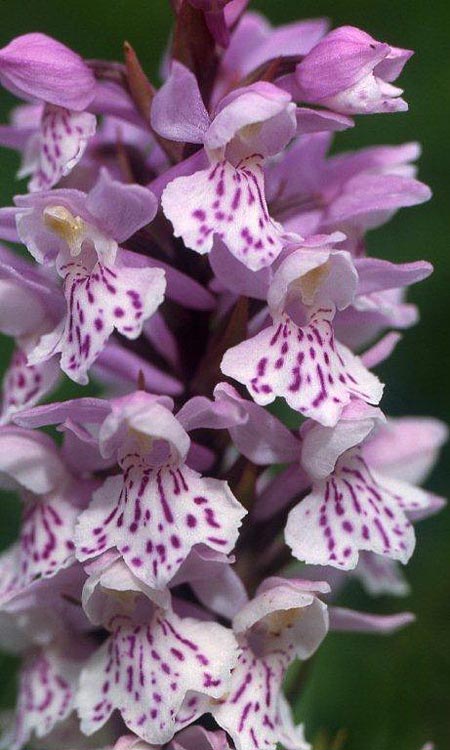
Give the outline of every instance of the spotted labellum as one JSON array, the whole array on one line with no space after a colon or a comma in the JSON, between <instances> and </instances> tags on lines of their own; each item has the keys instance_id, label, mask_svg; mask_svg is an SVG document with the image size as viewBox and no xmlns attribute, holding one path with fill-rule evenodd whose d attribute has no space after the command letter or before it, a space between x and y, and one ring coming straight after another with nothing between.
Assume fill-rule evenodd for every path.
<instances>
[{"instance_id":1,"label":"spotted labellum","mask_svg":"<svg viewBox=\"0 0 450 750\"><path fill-rule=\"evenodd\" d=\"M0 553L0 646L21 657L16 710L5 718L1 747L17 750L27 747L127 750L310 750L313 732L296 722L284 686L289 669L290 695L299 693L310 671L305 666L331 630L389 634L412 621L412 613L372 614L342 607L338 599L348 579L357 580L369 594L404 595L410 587L401 569L415 552L415 523L443 508L445 501L422 487L446 439L446 426L431 417L388 417L383 410L383 385L374 369L394 351L403 331L418 321L417 307L406 301L406 289L432 273L428 261L397 263L367 255L365 237L401 208L426 202L431 192L416 176L417 143L339 153L339 131L352 127L360 114L406 112L407 103L394 83L412 53L386 44L349 25L330 31L324 18L274 28L244 0L173 0L174 28L159 82L150 82L133 48L125 43L125 62L88 61L44 33L23 34L0 50L0 84L20 100L0 131L0 143L20 154L18 195L0 213L0 330L14 342L5 370L0 415L0 483L21 502L19 539Z\"/></svg>"}]
</instances>

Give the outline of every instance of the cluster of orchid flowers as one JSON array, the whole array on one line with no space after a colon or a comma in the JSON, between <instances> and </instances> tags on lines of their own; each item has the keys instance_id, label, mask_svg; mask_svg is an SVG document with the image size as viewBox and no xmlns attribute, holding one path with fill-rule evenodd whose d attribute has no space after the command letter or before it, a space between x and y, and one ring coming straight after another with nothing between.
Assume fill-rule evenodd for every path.
<instances>
[{"instance_id":1,"label":"cluster of orchid flowers","mask_svg":"<svg viewBox=\"0 0 450 750\"><path fill-rule=\"evenodd\" d=\"M399 264L366 256L365 233L387 221L397 209L428 200L429 189L415 178L416 143L327 156L333 133L354 126L353 115L402 111L408 107L393 83L412 52L387 45L350 26L331 31L323 18L274 28L241 0L179 0L173 3L175 27L156 91L130 45L125 45L125 64L84 60L60 43L40 33L24 34L0 50L0 82L24 101L0 130L0 143L21 152L20 177L28 176L28 192L0 211L0 237L27 250L0 247L0 329L17 343L4 379L0 435L1 485L19 492L23 505L20 539L0 556L0 647L23 656L16 711L4 732L3 747L200 750L305 750L310 747L282 691L288 665L312 656L330 629L389 633L412 620L409 612L384 616L344 609L333 603L349 576L356 576L371 594L403 595L409 587L398 566L410 559L415 546L414 522L438 510L445 501L420 488L447 434L437 420L411 417L388 419L378 406L384 387L371 369L388 357L406 329L417 321L416 307L404 301L405 288L427 277L433 269L424 261ZM84 387L90 373L101 394L50 402L64 375ZM267 410L276 399L287 408Z\"/></svg>"}]
</instances>

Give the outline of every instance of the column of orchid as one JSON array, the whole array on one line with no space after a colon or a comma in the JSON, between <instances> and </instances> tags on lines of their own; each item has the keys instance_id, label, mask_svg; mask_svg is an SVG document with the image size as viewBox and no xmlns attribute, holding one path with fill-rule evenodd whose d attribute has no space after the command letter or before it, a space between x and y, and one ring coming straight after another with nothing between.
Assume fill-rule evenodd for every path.
<instances>
[{"instance_id":1,"label":"column of orchid","mask_svg":"<svg viewBox=\"0 0 450 750\"><path fill-rule=\"evenodd\" d=\"M292 661L309 659L331 628L389 632L411 621L410 612L383 617L345 609L334 604L348 576L356 576L370 593L403 594L408 586L398 563L407 564L416 544L413 523L441 508L443 500L420 488L446 436L443 424L427 418L387 418L379 406L384 387L372 369L390 355L406 329L418 320L415 306L405 301L405 288L428 277L432 269L426 261L398 264L366 255L365 233L387 221L397 209L428 200L429 189L415 178L416 143L328 155L334 132L354 126L353 116L407 110L401 90L392 85L412 52L387 45L350 26L331 31L323 18L273 29L261 15L246 10L246 0L175 0L175 26L159 90L150 83L130 45L125 44L125 63L86 61L60 43L38 32L16 38L0 51L0 83L23 100L0 131L0 143L21 152L20 177L29 177L28 189L0 212L0 236L13 246L0 247L0 329L16 342L4 379L0 435L1 484L17 491L23 507L19 540L0 556L0 646L22 656L16 713L5 730L2 746L60 748L235 750L305 750L310 747L283 693L284 675ZM88 387L71 400L60 401L62 380ZM289 415L288 427L277 415Z\"/></svg>"}]
</instances>

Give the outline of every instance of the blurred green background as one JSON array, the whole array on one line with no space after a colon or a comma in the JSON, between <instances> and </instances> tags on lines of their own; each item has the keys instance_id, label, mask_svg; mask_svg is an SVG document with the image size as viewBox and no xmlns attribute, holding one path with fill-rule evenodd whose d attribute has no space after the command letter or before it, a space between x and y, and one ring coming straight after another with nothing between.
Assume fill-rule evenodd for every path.
<instances>
[{"instance_id":1,"label":"blurred green background","mask_svg":"<svg viewBox=\"0 0 450 750\"><path fill-rule=\"evenodd\" d=\"M391 414L428 414L447 419L450 411L449 371L450 367L449 311L450 266L447 259L450 209L448 184L449 162L448 132L450 117L450 67L449 63L450 3L442 1L408 2L345 0L256 0L252 5L278 24L300 17L329 16L335 25L350 24L360 26L378 39L417 51L400 80L411 108L408 114L359 118L356 128L337 137L337 149L350 148L373 143L398 143L418 139L424 145L419 176L432 187L435 196L431 204L401 211L389 225L369 235L371 253L397 261L425 258L435 263L435 275L409 294L422 310L422 323L408 334L380 375L388 384L383 407ZM388 599L370 600L355 582L346 592L345 603L359 608L387 612L411 608L417 615L417 622L402 633L388 638L336 634L329 637L319 653L310 682L298 700L298 715L307 722L307 735L312 738L325 729L331 736L341 729L347 730L344 746L347 750L418 750L426 740L435 740L437 750L450 749L450 512L418 525L418 548L407 572L414 592L405 600ZM164 49L171 22L168 0L2 0L0 7L0 47L17 34L38 30L53 35L89 58L120 59L123 39L130 40L149 73L156 79L159 59ZM7 205L19 187L14 179L18 157L1 150L0 205ZM6 496L2 501L0 540L2 547L12 542L17 529L17 501ZM0 700L3 707L11 704L14 660L6 658L1 665ZM437 493L448 495L447 450L428 484ZM5 121L13 97L0 94L1 122ZM9 360L10 343L1 341L1 366Z\"/></svg>"}]
</instances>

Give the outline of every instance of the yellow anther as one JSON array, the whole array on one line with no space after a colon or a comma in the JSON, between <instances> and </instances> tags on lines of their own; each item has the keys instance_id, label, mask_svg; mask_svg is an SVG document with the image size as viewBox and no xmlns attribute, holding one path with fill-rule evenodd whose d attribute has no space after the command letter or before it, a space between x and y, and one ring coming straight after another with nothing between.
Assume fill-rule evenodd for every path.
<instances>
[{"instance_id":1,"label":"yellow anther","mask_svg":"<svg viewBox=\"0 0 450 750\"><path fill-rule=\"evenodd\" d=\"M281 634L284 630L289 629L300 619L301 619L305 612L305 608L295 608L283 611L279 611L272 613L265 618L265 622L268 627L269 634L276 636Z\"/></svg>"},{"instance_id":2,"label":"yellow anther","mask_svg":"<svg viewBox=\"0 0 450 750\"><path fill-rule=\"evenodd\" d=\"M252 123L241 128L238 133L241 140L247 142L254 140L258 136L261 129L262 125L261 123Z\"/></svg>"},{"instance_id":3,"label":"yellow anther","mask_svg":"<svg viewBox=\"0 0 450 750\"><path fill-rule=\"evenodd\" d=\"M143 454L150 453L153 447L154 439L152 436L148 435L133 427L129 427L128 432L129 436L133 438L137 444L139 451Z\"/></svg>"},{"instance_id":4,"label":"yellow anther","mask_svg":"<svg viewBox=\"0 0 450 750\"><path fill-rule=\"evenodd\" d=\"M67 242L72 255L78 255L81 251L82 243L85 237L86 229L85 221L78 216L74 217L69 210L62 206L51 206L44 209L44 225Z\"/></svg>"},{"instance_id":5,"label":"yellow anther","mask_svg":"<svg viewBox=\"0 0 450 750\"><path fill-rule=\"evenodd\" d=\"M135 601L137 595L136 592L128 591L121 591L110 589L107 590L113 596L116 601L129 608L134 607Z\"/></svg>"},{"instance_id":6,"label":"yellow anther","mask_svg":"<svg viewBox=\"0 0 450 750\"><path fill-rule=\"evenodd\" d=\"M328 276L330 271L330 264L328 260L326 262L303 275L290 285L291 293L299 293L302 301L306 306L310 306L314 304L316 295L318 290Z\"/></svg>"}]
</instances>

